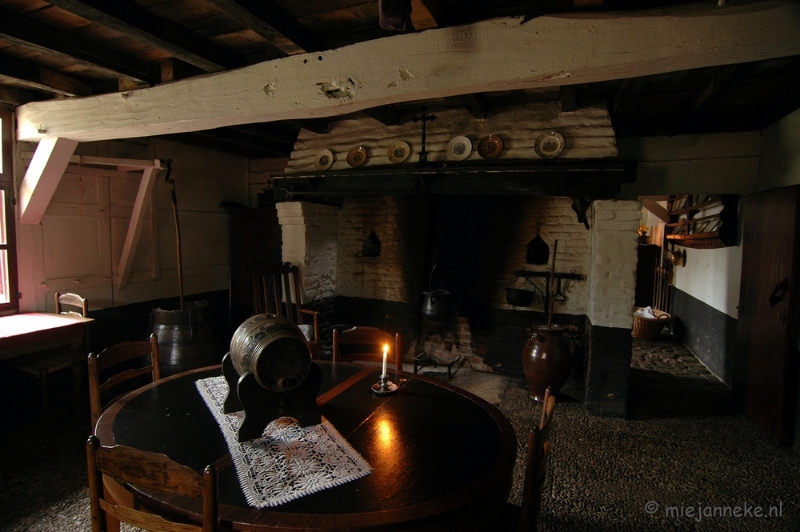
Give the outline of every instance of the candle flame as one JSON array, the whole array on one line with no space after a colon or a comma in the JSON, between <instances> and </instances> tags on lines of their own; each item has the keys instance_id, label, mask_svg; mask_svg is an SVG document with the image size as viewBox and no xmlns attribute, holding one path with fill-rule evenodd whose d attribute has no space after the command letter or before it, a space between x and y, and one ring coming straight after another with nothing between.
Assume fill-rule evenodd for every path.
<instances>
[{"instance_id":1,"label":"candle flame","mask_svg":"<svg viewBox=\"0 0 800 532\"><path fill-rule=\"evenodd\" d=\"M384 353L387 353L389 348L388 344L384 344L383 349Z\"/></svg>"}]
</instances>

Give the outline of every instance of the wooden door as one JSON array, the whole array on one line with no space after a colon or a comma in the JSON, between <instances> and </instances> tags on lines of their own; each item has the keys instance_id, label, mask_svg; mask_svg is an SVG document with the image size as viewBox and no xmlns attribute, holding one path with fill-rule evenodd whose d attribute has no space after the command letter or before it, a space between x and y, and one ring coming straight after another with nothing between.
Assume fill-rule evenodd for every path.
<instances>
[{"instance_id":1,"label":"wooden door","mask_svg":"<svg viewBox=\"0 0 800 532\"><path fill-rule=\"evenodd\" d=\"M743 256L738 335L739 351L745 356L744 391L744 406L746 414L771 441L788 446L793 438L797 393L797 351L791 346L791 337L797 333L796 291L798 244L798 223L800 187L795 186L769 191L748 196L745 201L743 231Z\"/></svg>"}]
</instances>

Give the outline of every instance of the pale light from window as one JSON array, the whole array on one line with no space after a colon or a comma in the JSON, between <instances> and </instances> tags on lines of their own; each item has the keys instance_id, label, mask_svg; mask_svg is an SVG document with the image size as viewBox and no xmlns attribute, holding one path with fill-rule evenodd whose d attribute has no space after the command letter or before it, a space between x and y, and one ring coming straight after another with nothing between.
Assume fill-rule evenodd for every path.
<instances>
[{"instance_id":1,"label":"pale light from window","mask_svg":"<svg viewBox=\"0 0 800 532\"><path fill-rule=\"evenodd\" d=\"M8 254L7 250L3 249L0 252L0 303L10 303L10 296L8 270Z\"/></svg>"},{"instance_id":2,"label":"pale light from window","mask_svg":"<svg viewBox=\"0 0 800 532\"><path fill-rule=\"evenodd\" d=\"M4 189L0 189L0 246L4 246L8 244L7 239L6 216L6 192Z\"/></svg>"}]
</instances>

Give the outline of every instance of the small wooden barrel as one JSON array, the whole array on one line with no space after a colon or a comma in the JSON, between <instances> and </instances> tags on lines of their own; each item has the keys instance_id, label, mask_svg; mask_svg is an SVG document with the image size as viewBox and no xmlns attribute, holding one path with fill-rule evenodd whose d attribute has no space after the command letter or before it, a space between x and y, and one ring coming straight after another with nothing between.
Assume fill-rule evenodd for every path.
<instances>
[{"instance_id":1,"label":"small wooden barrel","mask_svg":"<svg viewBox=\"0 0 800 532\"><path fill-rule=\"evenodd\" d=\"M303 382L310 370L312 362L312 355L301 330L287 318L264 314L258 314L249 318L239 326L233 335L230 346L230 358L234 368L240 376L248 372L252 373L260 386L274 392L283 392L293 389Z\"/></svg>"}]
</instances>

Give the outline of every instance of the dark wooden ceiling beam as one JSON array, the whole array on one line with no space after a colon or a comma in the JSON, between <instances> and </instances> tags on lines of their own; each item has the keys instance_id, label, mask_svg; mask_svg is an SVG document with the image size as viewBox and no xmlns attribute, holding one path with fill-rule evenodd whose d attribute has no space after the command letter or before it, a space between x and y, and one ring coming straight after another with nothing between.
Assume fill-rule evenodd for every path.
<instances>
[{"instance_id":1,"label":"dark wooden ceiling beam","mask_svg":"<svg viewBox=\"0 0 800 532\"><path fill-rule=\"evenodd\" d=\"M64 96L89 96L94 92L92 87L73 78L46 68L9 56L3 56L0 66L0 77L25 86L29 88L42 90Z\"/></svg>"},{"instance_id":2,"label":"dark wooden ceiling beam","mask_svg":"<svg viewBox=\"0 0 800 532\"><path fill-rule=\"evenodd\" d=\"M240 148L243 152L252 153L259 153L261 157L286 157L291 153L293 145L276 146L274 143L268 144L254 140L247 139L233 131L227 131L223 129L216 130L200 131L189 135L195 135Z\"/></svg>"},{"instance_id":3,"label":"dark wooden ceiling beam","mask_svg":"<svg viewBox=\"0 0 800 532\"><path fill-rule=\"evenodd\" d=\"M388 107L376 107L363 110L364 113L374 119L387 126L396 126L402 124L400 114Z\"/></svg>"},{"instance_id":4,"label":"dark wooden ceiling beam","mask_svg":"<svg viewBox=\"0 0 800 532\"><path fill-rule=\"evenodd\" d=\"M47 0L50 4L95 23L114 30L167 53L174 57L199 68L206 72L216 72L245 65L245 61L238 55L191 31L174 21L155 16L130 0L116 0L112 1L98 0Z\"/></svg>"},{"instance_id":5,"label":"dark wooden ceiling beam","mask_svg":"<svg viewBox=\"0 0 800 532\"><path fill-rule=\"evenodd\" d=\"M776 122L796 110L800 109L800 56L796 56L786 68L785 72L789 73L786 77L781 95L765 105L762 112L757 114L757 118L751 128L754 130L762 130Z\"/></svg>"},{"instance_id":6,"label":"dark wooden ceiling beam","mask_svg":"<svg viewBox=\"0 0 800 532\"><path fill-rule=\"evenodd\" d=\"M645 85L645 77L637 77L635 78L628 78L624 80L615 95L612 110L612 115L623 117L627 116L632 110L638 97Z\"/></svg>"},{"instance_id":7,"label":"dark wooden ceiling beam","mask_svg":"<svg viewBox=\"0 0 800 532\"><path fill-rule=\"evenodd\" d=\"M32 49L44 54L108 73L115 76L139 82L154 83L158 81L154 74L154 69L147 63L130 56L116 52L96 43L79 38L69 33L20 15L6 9L0 8L0 37L14 44Z\"/></svg>"},{"instance_id":8,"label":"dark wooden ceiling beam","mask_svg":"<svg viewBox=\"0 0 800 532\"><path fill-rule=\"evenodd\" d=\"M717 67L693 102L691 110L672 134L678 134L691 132L691 128L702 118L723 98L738 88L743 81L758 67L758 62L742 63Z\"/></svg>"},{"instance_id":9,"label":"dark wooden ceiling beam","mask_svg":"<svg viewBox=\"0 0 800 532\"><path fill-rule=\"evenodd\" d=\"M20 105L32 101L43 99L37 97L34 91L8 86L0 86L0 104L4 104L12 106Z\"/></svg>"},{"instance_id":10,"label":"dark wooden ceiling beam","mask_svg":"<svg viewBox=\"0 0 800 532\"><path fill-rule=\"evenodd\" d=\"M322 118L320 119L292 120L285 121L287 124L305 129L318 134L327 134L331 119L326 119Z\"/></svg>"},{"instance_id":11,"label":"dark wooden ceiling beam","mask_svg":"<svg viewBox=\"0 0 800 532\"><path fill-rule=\"evenodd\" d=\"M281 152L285 148L291 151L297 136L297 130L291 131L286 130L278 131L276 127L268 128L269 124L262 125L257 123L256 125L234 126L224 129L242 137L247 137L259 141L263 146L263 143L269 143L281 146Z\"/></svg>"},{"instance_id":12,"label":"dark wooden ceiling beam","mask_svg":"<svg viewBox=\"0 0 800 532\"><path fill-rule=\"evenodd\" d=\"M477 93L472 94L460 95L458 98L460 102L464 107L472 116L474 118L480 120L485 119L490 110L490 105L488 99L483 94Z\"/></svg>"},{"instance_id":13,"label":"dark wooden ceiling beam","mask_svg":"<svg viewBox=\"0 0 800 532\"><path fill-rule=\"evenodd\" d=\"M274 46L287 55L292 55L297 53L318 51L323 49L323 43L311 32L299 23L295 18L276 3L271 1L266 2L262 0L206 0L224 13L263 37Z\"/></svg>"},{"instance_id":14,"label":"dark wooden ceiling beam","mask_svg":"<svg viewBox=\"0 0 800 532\"><path fill-rule=\"evenodd\" d=\"M572 112L577 110L576 95L576 87L573 85L562 85L559 90L560 96L561 108L562 112Z\"/></svg>"}]
</instances>

